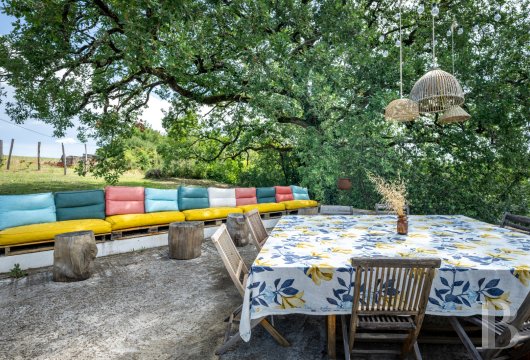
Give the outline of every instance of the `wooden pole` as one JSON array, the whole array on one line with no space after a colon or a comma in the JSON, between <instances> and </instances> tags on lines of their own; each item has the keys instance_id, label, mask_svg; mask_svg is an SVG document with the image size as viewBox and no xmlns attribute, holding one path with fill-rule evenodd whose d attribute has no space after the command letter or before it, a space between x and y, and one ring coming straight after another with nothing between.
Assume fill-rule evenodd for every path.
<instances>
[{"instance_id":1,"label":"wooden pole","mask_svg":"<svg viewBox=\"0 0 530 360\"><path fill-rule=\"evenodd\" d=\"M37 159L38 171L42 170L41 169L41 163L40 159L41 161L40 153L41 147L41 143L39 140L38 144L37 155Z\"/></svg>"},{"instance_id":2,"label":"wooden pole","mask_svg":"<svg viewBox=\"0 0 530 360\"><path fill-rule=\"evenodd\" d=\"M65 154L64 143L61 143L62 147L63 161L64 175L68 174L67 173L66 158Z\"/></svg>"},{"instance_id":3,"label":"wooden pole","mask_svg":"<svg viewBox=\"0 0 530 360\"><path fill-rule=\"evenodd\" d=\"M3 140L0 140L0 167L3 163Z\"/></svg>"},{"instance_id":4,"label":"wooden pole","mask_svg":"<svg viewBox=\"0 0 530 360\"><path fill-rule=\"evenodd\" d=\"M9 152L7 166L7 170L11 169L10 168L12 153L13 148L15 139L11 139L10 149Z\"/></svg>"},{"instance_id":5,"label":"wooden pole","mask_svg":"<svg viewBox=\"0 0 530 360\"><path fill-rule=\"evenodd\" d=\"M85 142L84 147L85 151L84 162L84 172L86 173L88 167L87 166L88 157L87 150L87 145Z\"/></svg>"}]
</instances>

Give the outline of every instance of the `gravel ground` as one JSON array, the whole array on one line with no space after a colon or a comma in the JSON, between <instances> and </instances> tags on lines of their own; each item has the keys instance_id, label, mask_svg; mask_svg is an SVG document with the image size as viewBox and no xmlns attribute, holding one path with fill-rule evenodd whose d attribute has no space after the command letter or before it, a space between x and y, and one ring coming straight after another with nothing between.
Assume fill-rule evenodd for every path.
<instances>
[{"instance_id":1,"label":"gravel ground","mask_svg":"<svg viewBox=\"0 0 530 360\"><path fill-rule=\"evenodd\" d=\"M232 283L211 241L203 242L201 258L183 261L169 259L167 247L147 250L96 259L95 273L89 280L72 283L53 283L50 268L31 273L22 280L0 279L0 359L218 359L213 350L222 343L225 327L224 318L241 303L241 298ZM256 327L250 342L240 344L236 349L225 354L220 359L327 359L325 318L314 316L294 315L276 318L276 327L293 345L288 348L280 348L264 330ZM420 345L424 359L467 359L463 345ZM254 247L250 245L239 249L249 265L256 254ZM359 359L384 359L379 354ZM375 349L385 345L369 344Z\"/></svg>"}]
</instances>

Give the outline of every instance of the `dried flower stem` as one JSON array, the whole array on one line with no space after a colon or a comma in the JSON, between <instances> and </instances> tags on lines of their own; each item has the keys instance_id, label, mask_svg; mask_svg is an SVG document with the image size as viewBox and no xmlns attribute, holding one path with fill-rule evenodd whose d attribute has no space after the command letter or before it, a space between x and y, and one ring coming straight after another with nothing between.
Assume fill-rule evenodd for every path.
<instances>
[{"instance_id":1,"label":"dried flower stem","mask_svg":"<svg viewBox=\"0 0 530 360\"><path fill-rule=\"evenodd\" d=\"M399 179L393 182L386 182L383 178L372 173L368 172L368 177L371 182L375 185L376 190L382 197L382 201L388 208L393 210L398 215L405 215L404 210L406 202L407 192L406 186L402 179Z\"/></svg>"}]
</instances>

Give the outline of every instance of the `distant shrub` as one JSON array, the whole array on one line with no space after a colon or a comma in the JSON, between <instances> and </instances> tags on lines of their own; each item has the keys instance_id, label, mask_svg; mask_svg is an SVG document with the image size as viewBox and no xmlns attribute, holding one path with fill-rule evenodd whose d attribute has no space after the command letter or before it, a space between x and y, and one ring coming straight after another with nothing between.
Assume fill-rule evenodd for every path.
<instances>
[{"instance_id":1,"label":"distant shrub","mask_svg":"<svg viewBox=\"0 0 530 360\"><path fill-rule=\"evenodd\" d=\"M146 171L145 176L146 179L160 179L165 177L165 176L164 172L160 169L150 169Z\"/></svg>"}]
</instances>

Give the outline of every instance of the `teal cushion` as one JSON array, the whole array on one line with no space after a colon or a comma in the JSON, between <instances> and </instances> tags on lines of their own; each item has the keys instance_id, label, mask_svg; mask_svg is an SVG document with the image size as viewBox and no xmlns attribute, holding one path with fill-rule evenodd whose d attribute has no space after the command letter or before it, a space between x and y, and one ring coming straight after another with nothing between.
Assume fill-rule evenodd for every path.
<instances>
[{"instance_id":1,"label":"teal cushion","mask_svg":"<svg viewBox=\"0 0 530 360\"><path fill-rule=\"evenodd\" d=\"M59 192L55 193L55 201L57 217L58 221L85 219L105 219L105 196L103 190L86 190L84 191L77 191Z\"/></svg>"},{"instance_id":2,"label":"teal cushion","mask_svg":"<svg viewBox=\"0 0 530 360\"><path fill-rule=\"evenodd\" d=\"M196 209L209 208L209 200L208 191L206 188L194 187L187 187L181 186L178 191L178 207L181 211L185 210Z\"/></svg>"},{"instance_id":3,"label":"teal cushion","mask_svg":"<svg viewBox=\"0 0 530 360\"><path fill-rule=\"evenodd\" d=\"M276 202L276 192L274 187L261 187L256 189L257 199L258 203L272 203Z\"/></svg>"},{"instance_id":4,"label":"teal cushion","mask_svg":"<svg viewBox=\"0 0 530 360\"><path fill-rule=\"evenodd\" d=\"M13 227L39 223L56 222L56 210L54 202L54 198L52 193L39 193L41 194L17 195L0 195L0 230Z\"/></svg>"},{"instance_id":5,"label":"teal cushion","mask_svg":"<svg viewBox=\"0 0 530 360\"><path fill-rule=\"evenodd\" d=\"M173 211L179 211L178 202L178 189L163 189L145 188L145 210L148 214L150 212Z\"/></svg>"},{"instance_id":6,"label":"teal cushion","mask_svg":"<svg viewBox=\"0 0 530 360\"><path fill-rule=\"evenodd\" d=\"M307 188L300 187L298 186L292 185L290 186L295 200L310 200L309 194Z\"/></svg>"}]
</instances>

